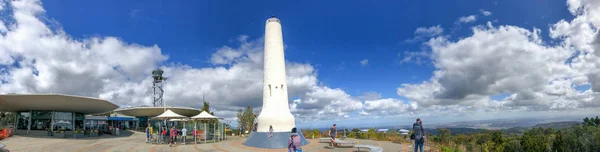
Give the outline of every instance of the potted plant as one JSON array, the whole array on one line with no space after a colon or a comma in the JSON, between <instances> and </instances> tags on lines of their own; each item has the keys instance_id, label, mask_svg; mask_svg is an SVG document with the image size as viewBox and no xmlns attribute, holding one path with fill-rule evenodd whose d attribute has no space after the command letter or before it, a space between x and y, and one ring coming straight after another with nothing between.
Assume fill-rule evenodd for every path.
<instances>
[{"instance_id":1,"label":"potted plant","mask_svg":"<svg viewBox=\"0 0 600 152\"><path fill-rule=\"evenodd\" d=\"M91 130L90 133L90 137L97 137L98 135L98 130Z\"/></svg>"},{"instance_id":2,"label":"potted plant","mask_svg":"<svg viewBox=\"0 0 600 152\"><path fill-rule=\"evenodd\" d=\"M49 128L48 127L47 132L48 136L53 136L53 133L51 129Z\"/></svg>"},{"instance_id":3,"label":"potted plant","mask_svg":"<svg viewBox=\"0 0 600 152\"><path fill-rule=\"evenodd\" d=\"M77 138L83 138L84 136L84 132L78 129L74 131L74 137Z\"/></svg>"}]
</instances>

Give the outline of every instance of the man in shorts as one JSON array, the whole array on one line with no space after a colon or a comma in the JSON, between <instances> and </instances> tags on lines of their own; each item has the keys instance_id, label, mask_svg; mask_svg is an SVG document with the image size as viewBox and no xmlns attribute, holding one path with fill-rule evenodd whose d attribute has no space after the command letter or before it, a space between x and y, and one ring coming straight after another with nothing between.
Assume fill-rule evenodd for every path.
<instances>
[{"instance_id":1,"label":"man in shorts","mask_svg":"<svg viewBox=\"0 0 600 152\"><path fill-rule=\"evenodd\" d=\"M332 150L334 148L336 133L337 133L336 124L332 124L334 125L329 129L328 134L330 136L331 142L331 146Z\"/></svg>"}]
</instances>

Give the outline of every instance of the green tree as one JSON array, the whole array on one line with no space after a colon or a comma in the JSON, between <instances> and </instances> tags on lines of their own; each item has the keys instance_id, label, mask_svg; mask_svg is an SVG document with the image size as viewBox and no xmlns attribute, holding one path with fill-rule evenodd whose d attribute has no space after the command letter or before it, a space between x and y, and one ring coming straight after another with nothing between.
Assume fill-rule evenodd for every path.
<instances>
[{"instance_id":1,"label":"green tree","mask_svg":"<svg viewBox=\"0 0 600 152\"><path fill-rule=\"evenodd\" d=\"M239 125L243 128L243 131L252 131L254 128L254 123L256 115L256 112L254 112L252 107L251 106L247 106L245 110L239 109L237 115L238 120L237 120Z\"/></svg>"},{"instance_id":2,"label":"green tree","mask_svg":"<svg viewBox=\"0 0 600 152\"><path fill-rule=\"evenodd\" d=\"M240 108L237 112L237 121L239 126L240 131L244 132L245 129L246 131L247 121L245 119L243 110L241 109Z\"/></svg>"},{"instance_id":3,"label":"green tree","mask_svg":"<svg viewBox=\"0 0 600 152\"><path fill-rule=\"evenodd\" d=\"M377 138L377 133L376 133L374 128L370 128L367 133L367 138L371 139L372 140L376 140Z\"/></svg>"},{"instance_id":4,"label":"green tree","mask_svg":"<svg viewBox=\"0 0 600 152\"><path fill-rule=\"evenodd\" d=\"M12 112L1 112L0 110L0 128L5 127L9 125L15 125L15 121L16 113Z\"/></svg>"},{"instance_id":5,"label":"green tree","mask_svg":"<svg viewBox=\"0 0 600 152\"><path fill-rule=\"evenodd\" d=\"M447 129L438 129L439 135L439 141L441 144L448 145L450 141L451 135L451 131Z\"/></svg>"},{"instance_id":6,"label":"green tree","mask_svg":"<svg viewBox=\"0 0 600 152\"><path fill-rule=\"evenodd\" d=\"M254 123L257 116L255 112L254 112L252 107L251 106L247 106L246 110L245 110L243 115L245 119L247 125L246 128L250 131L254 130Z\"/></svg>"},{"instance_id":7,"label":"green tree","mask_svg":"<svg viewBox=\"0 0 600 152\"><path fill-rule=\"evenodd\" d=\"M321 136L321 134L319 130L317 129L313 129L310 133L311 138L313 136L316 138L320 138Z\"/></svg>"},{"instance_id":8,"label":"green tree","mask_svg":"<svg viewBox=\"0 0 600 152\"><path fill-rule=\"evenodd\" d=\"M588 126L594 126L595 124L595 119L594 118L590 119L587 117L586 116L583 120L583 125Z\"/></svg>"},{"instance_id":9,"label":"green tree","mask_svg":"<svg viewBox=\"0 0 600 152\"><path fill-rule=\"evenodd\" d=\"M493 132L492 133L492 137L491 141L495 144L497 145L501 145L505 143L506 141L501 132L499 131L495 131Z\"/></svg>"},{"instance_id":10,"label":"green tree","mask_svg":"<svg viewBox=\"0 0 600 152\"><path fill-rule=\"evenodd\" d=\"M557 131L554 139L552 145L552 151L557 152L566 152L570 149L567 148L569 147L564 136L565 136L563 132L560 130L558 131Z\"/></svg>"},{"instance_id":11,"label":"green tree","mask_svg":"<svg viewBox=\"0 0 600 152\"><path fill-rule=\"evenodd\" d=\"M201 110L201 111L205 111L210 114L213 115L214 115L214 113L210 111L210 106L208 102L204 101L203 106Z\"/></svg>"},{"instance_id":12,"label":"green tree","mask_svg":"<svg viewBox=\"0 0 600 152\"><path fill-rule=\"evenodd\" d=\"M511 152L518 152L523 151L521 145L520 139L516 138L511 138L513 139L509 139L506 143L505 145L504 143L504 151Z\"/></svg>"},{"instance_id":13,"label":"green tree","mask_svg":"<svg viewBox=\"0 0 600 152\"><path fill-rule=\"evenodd\" d=\"M549 148L550 143L549 139L550 140L548 135L544 134L543 128L532 128L534 129L527 130L524 134L522 140L521 145L525 151L538 151L542 152L545 151L549 151L548 146Z\"/></svg>"}]
</instances>

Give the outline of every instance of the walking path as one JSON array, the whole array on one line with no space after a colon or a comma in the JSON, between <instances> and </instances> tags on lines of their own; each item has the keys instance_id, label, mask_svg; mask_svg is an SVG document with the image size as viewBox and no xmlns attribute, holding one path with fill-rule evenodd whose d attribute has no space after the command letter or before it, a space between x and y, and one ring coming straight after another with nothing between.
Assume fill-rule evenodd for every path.
<instances>
[{"instance_id":1,"label":"walking path","mask_svg":"<svg viewBox=\"0 0 600 152\"><path fill-rule=\"evenodd\" d=\"M136 132L130 136L113 138L100 137L96 138L72 139L42 138L38 137L15 136L0 141L6 145L6 149L16 152L28 151L35 152L41 151L66 152L173 152L238 152L253 152L257 151L272 152L284 152L288 150L284 149L263 149L245 146L242 144L246 138L242 137L231 137L227 140L215 143L200 144L192 144L193 140L186 145L179 144L179 145L172 147L165 145L149 144L145 143L145 134ZM357 148L347 147L340 147L333 149L329 149L329 143L319 143L318 139L308 139L311 143L302 147L305 152L352 152L357 150ZM358 141L359 144L367 144L381 146L385 152L394 152L412 150L412 147L402 144L380 141L349 139ZM110 135L104 135L110 137Z\"/></svg>"}]
</instances>

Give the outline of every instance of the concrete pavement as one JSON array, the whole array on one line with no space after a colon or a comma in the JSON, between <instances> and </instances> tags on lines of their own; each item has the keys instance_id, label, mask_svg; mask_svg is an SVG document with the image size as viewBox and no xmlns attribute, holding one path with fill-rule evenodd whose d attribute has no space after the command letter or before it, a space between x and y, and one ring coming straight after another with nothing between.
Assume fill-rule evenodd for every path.
<instances>
[{"instance_id":1,"label":"concrete pavement","mask_svg":"<svg viewBox=\"0 0 600 152\"><path fill-rule=\"evenodd\" d=\"M283 152L288 151L285 149L262 149L244 146L242 143L247 139L243 137L230 136L228 140L214 143L202 144L204 143L192 144L194 140L187 139L192 142L185 145L180 144L171 148L167 145L149 144L145 142L145 134L138 132L134 132L131 136L117 137L105 135L105 137L76 139L62 139L18 136L18 135L0 141L6 145L6 148L12 152L30 152L48 151L57 152L174 152L253 152L257 151L272 152ZM308 139L311 143L302 147L305 152L352 152L357 150L357 148L349 147L340 147L333 149L329 149L329 143L319 143L318 139ZM404 145L396 143L381 141L362 140L352 139L347 140L355 140L360 144L368 144L383 147L385 152L394 152L412 150L412 146Z\"/></svg>"}]
</instances>

